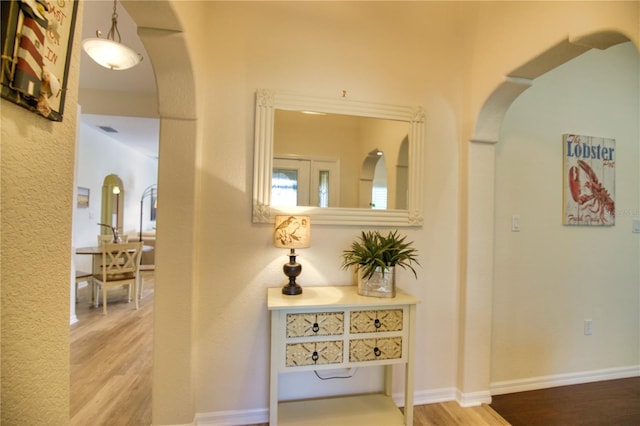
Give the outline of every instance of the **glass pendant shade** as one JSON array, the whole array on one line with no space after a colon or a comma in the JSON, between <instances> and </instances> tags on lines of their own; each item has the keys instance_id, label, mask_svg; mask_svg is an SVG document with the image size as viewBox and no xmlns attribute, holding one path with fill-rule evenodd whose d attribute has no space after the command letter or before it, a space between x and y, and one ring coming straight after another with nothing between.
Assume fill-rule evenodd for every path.
<instances>
[{"instance_id":1,"label":"glass pendant shade","mask_svg":"<svg viewBox=\"0 0 640 426\"><path fill-rule=\"evenodd\" d=\"M141 62L143 56L121 43L121 37L117 26L118 22L118 15L116 10L117 4L116 0L113 1L113 13L111 19L111 27L105 39L100 38L100 31L96 31L96 38L90 38L83 40L83 49L95 62L104 67L113 70L123 70L131 68Z\"/></svg>"},{"instance_id":2,"label":"glass pendant shade","mask_svg":"<svg viewBox=\"0 0 640 426\"><path fill-rule=\"evenodd\" d=\"M142 56L130 48L113 40L97 38L91 38L83 40L83 48L88 55L98 64L106 68L114 70L123 70L131 68L136 65L142 60Z\"/></svg>"}]
</instances>

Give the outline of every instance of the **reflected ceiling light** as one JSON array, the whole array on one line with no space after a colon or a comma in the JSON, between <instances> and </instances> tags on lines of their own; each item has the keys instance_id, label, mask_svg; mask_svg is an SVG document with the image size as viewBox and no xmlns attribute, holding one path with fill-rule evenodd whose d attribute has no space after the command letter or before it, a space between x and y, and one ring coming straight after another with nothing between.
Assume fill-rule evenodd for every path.
<instances>
[{"instance_id":1,"label":"reflected ceiling light","mask_svg":"<svg viewBox=\"0 0 640 426\"><path fill-rule=\"evenodd\" d=\"M131 68L141 62L143 57L138 53L127 46L121 43L121 37L117 25L117 21L118 15L116 11L116 0L114 0L112 19L112 24L106 39L100 38L100 31L96 31L96 38L90 38L83 40L83 49L95 62L104 67L113 70L123 70ZM114 39L117 35L117 41Z\"/></svg>"}]
</instances>

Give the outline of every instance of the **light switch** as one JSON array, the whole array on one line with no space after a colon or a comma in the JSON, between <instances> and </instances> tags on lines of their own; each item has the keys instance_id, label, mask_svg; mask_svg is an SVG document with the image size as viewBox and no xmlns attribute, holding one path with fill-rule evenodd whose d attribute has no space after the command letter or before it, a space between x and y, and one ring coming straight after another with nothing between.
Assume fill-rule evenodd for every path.
<instances>
[{"instance_id":1,"label":"light switch","mask_svg":"<svg viewBox=\"0 0 640 426\"><path fill-rule=\"evenodd\" d=\"M640 233L640 219L634 219L633 222L633 233Z\"/></svg>"},{"instance_id":2,"label":"light switch","mask_svg":"<svg viewBox=\"0 0 640 426\"><path fill-rule=\"evenodd\" d=\"M511 231L514 232L519 232L520 230L520 216L518 215L512 215L511 219L512 219L511 227Z\"/></svg>"}]
</instances>

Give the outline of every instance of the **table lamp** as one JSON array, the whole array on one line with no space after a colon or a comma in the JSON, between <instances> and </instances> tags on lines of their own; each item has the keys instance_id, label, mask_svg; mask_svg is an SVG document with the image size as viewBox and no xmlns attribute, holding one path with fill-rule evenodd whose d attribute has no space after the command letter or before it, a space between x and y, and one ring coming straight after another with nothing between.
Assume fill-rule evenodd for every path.
<instances>
[{"instance_id":1,"label":"table lamp","mask_svg":"<svg viewBox=\"0 0 640 426\"><path fill-rule=\"evenodd\" d=\"M289 248L289 262L283 265L284 274L288 277L289 283L282 288L282 293L286 295L297 295L302 293L302 287L296 283L296 278L301 272L302 268L300 264L296 262L295 248L306 248L310 247L310 218L307 216L296 216L291 215L287 216L275 216L274 246L280 248Z\"/></svg>"}]
</instances>

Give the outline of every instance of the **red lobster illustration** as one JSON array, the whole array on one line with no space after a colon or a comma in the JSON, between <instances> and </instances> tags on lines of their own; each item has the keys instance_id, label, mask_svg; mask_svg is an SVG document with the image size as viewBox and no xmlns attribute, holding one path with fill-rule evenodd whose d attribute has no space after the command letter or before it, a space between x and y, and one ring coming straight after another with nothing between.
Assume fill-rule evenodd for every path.
<instances>
[{"instance_id":1,"label":"red lobster illustration","mask_svg":"<svg viewBox=\"0 0 640 426\"><path fill-rule=\"evenodd\" d=\"M572 166L569 171L569 185L572 197L576 203L580 206L580 210L587 210L597 216L599 222L606 224L605 213L609 214L615 218L615 203L607 190L602 184L593 170L587 163L582 160L577 160L578 166L587 174L587 180L583 186L591 192L589 193L581 193L580 172L577 166Z\"/></svg>"}]
</instances>

